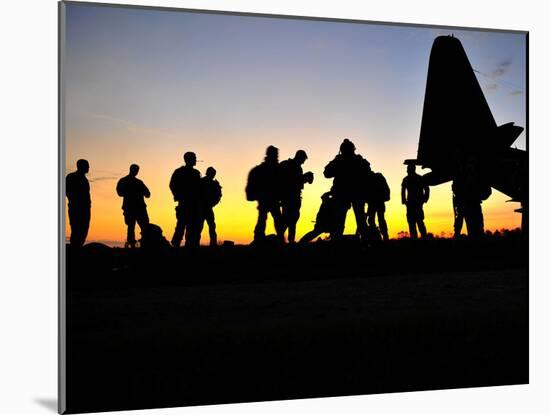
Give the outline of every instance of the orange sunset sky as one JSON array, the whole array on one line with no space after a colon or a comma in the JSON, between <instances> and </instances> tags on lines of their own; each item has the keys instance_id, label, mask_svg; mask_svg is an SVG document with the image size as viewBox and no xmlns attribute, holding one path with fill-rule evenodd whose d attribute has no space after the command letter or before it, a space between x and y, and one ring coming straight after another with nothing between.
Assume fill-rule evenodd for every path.
<instances>
[{"instance_id":1,"label":"orange sunset sky","mask_svg":"<svg viewBox=\"0 0 550 415\"><path fill-rule=\"evenodd\" d=\"M331 188L332 181L322 177L323 167L336 155L342 139L350 138L374 170L384 173L393 194L385 209L391 237L407 229L405 207L400 204L400 183L405 174L404 159L416 157L429 54L435 36L452 33L462 41L498 125L512 121L521 126L526 126L525 95L525 36L521 34L265 18L67 4L66 39L63 67L65 78L64 128L67 172L74 171L77 158L89 160L92 203L92 216L88 240L123 246L126 234L121 208L122 201L115 192L116 181L127 174L130 163L140 164L140 177L152 192L147 202L151 222L160 225L169 240L175 227L175 206L168 185L172 172L182 164L185 151L195 151L202 175L208 166L215 166L224 193L220 204L215 208L219 239L250 243L257 214L255 202L246 202L244 190L248 171L262 160L268 144L279 147L281 160L292 157L297 149L305 149L309 156L303 170L315 172L314 184L305 186L297 238L312 229L322 194ZM431 200L424 206L428 232L452 234L453 216L450 183L431 188ZM521 216L514 211L520 204L506 202L509 198L495 190L483 206L487 230L519 227ZM353 213L347 212L346 233L355 233ZM525 149L525 132L514 145ZM201 242L208 242L206 227Z\"/></svg>"}]
</instances>

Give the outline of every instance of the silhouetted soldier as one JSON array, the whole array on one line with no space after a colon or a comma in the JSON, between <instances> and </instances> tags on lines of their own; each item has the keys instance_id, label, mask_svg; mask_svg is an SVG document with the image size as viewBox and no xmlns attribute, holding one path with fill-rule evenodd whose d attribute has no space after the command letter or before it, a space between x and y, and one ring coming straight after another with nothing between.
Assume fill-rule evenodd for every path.
<instances>
[{"instance_id":1,"label":"silhouetted soldier","mask_svg":"<svg viewBox=\"0 0 550 415\"><path fill-rule=\"evenodd\" d=\"M278 159L278 149L273 146L269 146L266 151L264 162L252 169L249 174L246 189L247 200L252 201L256 200L258 203L258 216L257 223L254 230L254 242L265 240L265 231L268 212L272 215L274 225L278 238L282 241L284 238L284 225L282 221L280 206L280 171Z\"/></svg>"},{"instance_id":2,"label":"silhouetted soldier","mask_svg":"<svg viewBox=\"0 0 550 415\"><path fill-rule=\"evenodd\" d=\"M456 186L453 180L452 187L452 193L453 193L452 197L454 216L454 238L458 238L461 234L463 226L464 218L464 210L463 201L458 198L456 194Z\"/></svg>"},{"instance_id":3,"label":"silhouetted soldier","mask_svg":"<svg viewBox=\"0 0 550 415\"><path fill-rule=\"evenodd\" d=\"M192 152L185 152L184 157L185 165L176 169L172 175L169 186L175 201L179 203L176 209L176 214L177 222L173 237L171 242L173 247L179 247L184 235L185 237L185 246L192 247L197 247L200 243L200 236L202 223L200 211L200 191L201 179L200 172L193 167L196 165L196 155Z\"/></svg>"},{"instance_id":4,"label":"silhouetted soldier","mask_svg":"<svg viewBox=\"0 0 550 415\"><path fill-rule=\"evenodd\" d=\"M313 172L303 173L302 166L307 158L307 153L303 150L298 150L293 159L291 158L280 163L281 175L281 196L282 218L285 229L288 228L288 242L292 244L295 242L296 226L298 220L300 216L301 198L301 194L305 183L313 183Z\"/></svg>"},{"instance_id":5,"label":"silhouetted soldier","mask_svg":"<svg viewBox=\"0 0 550 415\"><path fill-rule=\"evenodd\" d=\"M340 146L340 153L324 168L324 176L327 178L334 178L333 183L332 191L338 212L337 226L333 235L333 239L340 238L344 232L345 222L345 218L350 205L353 209L355 216L358 232L362 241L367 241L367 229L365 211L364 207L365 201L365 193L361 184L366 178L370 171L370 163L360 155L355 154L355 146L350 140L345 139Z\"/></svg>"},{"instance_id":6,"label":"silhouetted soldier","mask_svg":"<svg viewBox=\"0 0 550 415\"><path fill-rule=\"evenodd\" d=\"M474 160L470 158L459 166L452 185L453 191L460 207L463 215L469 237L478 238L484 236L484 222L481 204L483 200L486 200L491 194L491 188L483 179L477 168Z\"/></svg>"},{"instance_id":7,"label":"silhouetted soldier","mask_svg":"<svg viewBox=\"0 0 550 415\"><path fill-rule=\"evenodd\" d=\"M70 173L66 176L66 195L68 199L68 213L71 230L70 241L71 246L80 247L84 245L88 232L91 214L91 208L90 187L86 175L89 170L89 164L87 160L81 159L76 162L77 171Z\"/></svg>"},{"instance_id":8,"label":"silhouetted soldier","mask_svg":"<svg viewBox=\"0 0 550 415\"><path fill-rule=\"evenodd\" d=\"M300 239L300 243L306 243L311 241L323 233L328 233L333 234L337 227L337 223L339 211L331 192L330 191L325 193L321 197L322 203L317 214L314 229L306 234Z\"/></svg>"},{"instance_id":9,"label":"silhouetted soldier","mask_svg":"<svg viewBox=\"0 0 550 415\"><path fill-rule=\"evenodd\" d=\"M122 210L127 228L127 246L134 248L136 244L135 233L135 228L136 222L139 224L142 234L145 227L149 222L146 205L144 198L150 198L150 191L141 180L137 178L139 167L137 164L132 164L129 169L129 174L118 181L116 188L117 194L123 198Z\"/></svg>"},{"instance_id":10,"label":"silhouetted soldier","mask_svg":"<svg viewBox=\"0 0 550 415\"><path fill-rule=\"evenodd\" d=\"M208 225L210 241L211 246L217 246L217 239L215 217L213 209L219 202L222 196L221 186L216 179L215 181L216 171L213 167L209 167L206 171L205 177L202 178L202 211L203 219Z\"/></svg>"},{"instance_id":11,"label":"silhouetted soldier","mask_svg":"<svg viewBox=\"0 0 550 415\"><path fill-rule=\"evenodd\" d=\"M378 221L378 227L383 240L385 241L389 240L387 224L385 218L385 202L390 201L390 189L384 176L379 172L370 174L369 184L367 218L367 222L372 231L376 231L376 218Z\"/></svg>"},{"instance_id":12,"label":"silhouetted soldier","mask_svg":"<svg viewBox=\"0 0 550 415\"><path fill-rule=\"evenodd\" d=\"M410 237L414 239L418 238L417 231L417 226L422 238L427 236L426 228L424 222L423 204L427 202L429 198L429 188L424 182L421 176L415 172L415 165L410 162L407 166L407 175L402 182L402 189L401 193L402 197L402 203L406 205L407 211L407 220L409 227Z\"/></svg>"}]
</instances>

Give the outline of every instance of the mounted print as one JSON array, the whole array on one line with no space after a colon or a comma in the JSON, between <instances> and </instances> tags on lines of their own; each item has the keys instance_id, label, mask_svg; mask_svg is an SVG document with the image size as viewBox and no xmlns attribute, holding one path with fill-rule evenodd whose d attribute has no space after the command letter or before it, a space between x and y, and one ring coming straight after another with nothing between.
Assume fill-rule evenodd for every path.
<instances>
[{"instance_id":1,"label":"mounted print","mask_svg":"<svg viewBox=\"0 0 550 415\"><path fill-rule=\"evenodd\" d=\"M75 413L458 388L528 383L528 189L527 32L73 2L60 2L60 412Z\"/></svg>"}]
</instances>

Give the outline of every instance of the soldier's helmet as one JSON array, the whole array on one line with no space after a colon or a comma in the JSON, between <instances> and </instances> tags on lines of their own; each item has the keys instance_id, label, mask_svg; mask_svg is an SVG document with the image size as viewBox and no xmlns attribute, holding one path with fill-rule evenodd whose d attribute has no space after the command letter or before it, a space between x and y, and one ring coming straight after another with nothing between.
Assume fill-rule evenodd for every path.
<instances>
[{"instance_id":1,"label":"soldier's helmet","mask_svg":"<svg viewBox=\"0 0 550 415\"><path fill-rule=\"evenodd\" d=\"M214 167L208 167L206 171L206 176L211 177L209 178L214 178L216 175L216 171Z\"/></svg>"},{"instance_id":2,"label":"soldier's helmet","mask_svg":"<svg viewBox=\"0 0 550 415\"><path fill-rule=\"evenodd\" d=\"M305 151L303 150L298 150L296 153L295 158L301 162L304 162L308 157Z\"/></svg>"},{"instance_id":3,"label":"soldier's helmet","mask_svg":"<svg viewBox=\"0 0 550 415\"><path fill-rule=\"evenodd\" d=\"M278 160L279 150L278 148L272 145L270 145L266 150L266 154L265 159L268 160Z\"/></svg>"},{"instance_id":4,"label":"soldier's helmet","mask_svg":"<svg viewBox=\"0 0 550 415\"><path fill-rule=\"evenodd\" d=\"M349 155L354 153L356 149L356 148L353 142L351 142L348 138L344 139L340 146L340 153L344 155Z\"/></svg>"}]
</instances>

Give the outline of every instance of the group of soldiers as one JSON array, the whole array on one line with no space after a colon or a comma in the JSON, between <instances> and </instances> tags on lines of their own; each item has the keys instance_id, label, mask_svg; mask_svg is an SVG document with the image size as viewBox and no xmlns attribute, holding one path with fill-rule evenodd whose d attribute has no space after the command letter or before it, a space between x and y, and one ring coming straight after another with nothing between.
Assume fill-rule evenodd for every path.
<instances>
[{"instance_id":1,"label":"group of soldiers","mask_svg":"<svg viewBox=\"0 0 550 415\"><path fill-rule=\"evenodd\" d=\"M383 174L372 172L369 162L356 152L355 145L346 138L340 146L340 153L325 167L323 175L327 178L333 178L333 187L321 197L322 202L316 220L314 229L303 236L300 242L304 243L312 240L323 233L329 233L331 240L339 240L343 235L346 215L351 206L355 215L357 226L357 234L362 241L368 241L375 234L385 240L389 239L387 225L385 219L385 202L389 200L390 191ZM254 233L254 242L261 242L265 237L266 222L268 213L272 215L277 238L284 242L285 233L288 229L287 241L291 244L295 243L296 225L300 215L301 194L305 184L313 182L314 176L312 172L303 173L302 166L308 158L305 150L298 150L293 158L278 162L279 151L275 146L268 146L264 161L250 171L246 188L247 200L258 202L258 218ZM365 213L365 204L369 205Z\"/></svg>"},{"instance_id":2,"label":"group of soldiers","mask_svg":"<svg viewBox=\"0 0 550 415\"><path fill-rule=\"evenodd\" d=\"M204 177L194 167L196 163L196 155L192 152L186 152L184 156L184 165L174 171L170 181L170 186L174 199L178 204L176 208L176 217L177 221L171 245L178 248L185 236L185 246L198 246L205 221L209 227L210 245L217 245L217 237L215 219L213 208L218 204L222 196L221 186L215 178L216 170L209 166ZM157 238L158 244L163 242L162 232L157 225L150 224L145 199L151 196L149 189L137 176L139 172L138 164L132 164L129 169L129 174L118 181L116 188L117 194L123 199L122 208L125 223L127 227L127 240L125 246L131 248L136 246L135 228L136 223L140 226L142 237L141 242L148 238ZM70 243L72 247L81 247L85 242L89 228L91 207L90 188L86 175L89 170L89 162L81 158L77 163L77 171L67 174L66 181L66 193L68 200L68 213L71 230Z\"/></svg>"},{"instance_id":3,"label":"group of soldiers","mask_svg":"<svg viewBox=\"0 0 550 415\"><path fill-rule=\"evenodd\" d=\"M179 247L185 236L185 246L190 247L198 246L205 221L209 227L210 246L217 246L217 238L215 218L213 208L220 202L222 195L221 186L216 179L216 170L212 167L207 168L205 176L201 177L200 172L195 168L197 160L194 152L185 152L184 157L185 164L174 171L171 177L169 186L174 199L178 204L176 208L176 226L171 243L173 247Z\"/></svg>"},{"instance_id":4,"label":"group of soldiers","mask_svg":"<svg viewBox=\"0 0 550 415\"><path fill-rule=\"evenodd\" d=\"M370 163L356 151L355 145L348 139L344 139L335 158L326 165L323 172L324 177L333 179L332 188L321 196L321 205L317 214L314 228L301 238L300 243L308 243L324 233L329 233L331 241L343 238L346 216L349 209L353 210L357 226L356 235L363 242L389 239L387 224L385 218L385 203L390 200L390 189L382 173L372 171ZM258 216L254 231L254 243L262 243L266 238L266 224L268 215L272 216L277 239L284 243L286 235L289 245L296 242L296 226L299 219L304 185L313 183L314 175L311 171L304 173L302 167L308 158L305 150L298 150L293 158L279 162L279 150L274 146L268 146L263 163L253 167L249 174L245 190L247 200L257 202ZM176 226L171 242L172 247L179 247L184 239L187 247L199 246L204 223L208 224L210 245L217 246L217 238L214 208L222 198L221 184L216 180L216 170L209 166L204 176L195 168L197 160L195 153L186 151L183 158L185 164L174 171L169 184L176 206ZM122 208L127 231L126 247L136 247L135 224L140 226L143 241L145 230L149 228L162 234L157 225L150 224L145 201L151 194L146 185L138 178L139 166L133 163L129 169L129 174L118 181L116 188L117 194L123 199ZM480 202L489 196L491 190L472 182L471 168L466 165L453 182L453 203L455 211L455 236L460 234L463 220L467 225L469 234L473 236L483 232L483 219ZM70 245L79 247L85 243L89 226L91 206L90 188L86 175L89 170L89 163L82 159L77 161L77 170L66 176L66 193L68 200L68 211L71 230ZM410 238L427 237L423 206L429 199L429 187L420 175L415 172L415 163L407 163L407 176L402 180L401 193L402 202L406 207Z\"/></svg>"}]
</instances>

